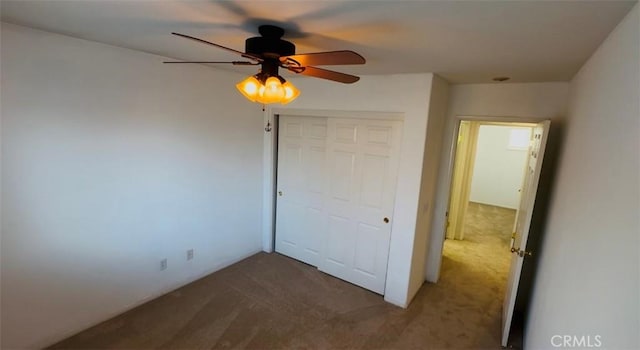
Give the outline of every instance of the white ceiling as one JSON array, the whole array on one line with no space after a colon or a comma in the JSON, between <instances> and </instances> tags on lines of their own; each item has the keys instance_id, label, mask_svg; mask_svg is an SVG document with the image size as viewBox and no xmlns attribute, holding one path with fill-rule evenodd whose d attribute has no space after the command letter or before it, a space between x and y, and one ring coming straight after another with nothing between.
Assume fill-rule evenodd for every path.
<instances>
[{"instance_id":1,"label":"white ceiling","mask_svg":"<svg viewBox=\"0 0 640 350\"><path fill-rule=\"evenodd\" d=\"M455 83L490 82L494 76L510 76L512 82L565 81L570 79L637 1L390 1L352 0L330 1L127 1L1 0L0 8L3 21L179 59L192 60L232 60L238 58L222 50L170 35L177 32L198 37L243 51L245 38L257 35L258 24L278 24L288 31L284 38L296 43L298 53L351 49L363 55L368 60L365 66L345 66L331 68L353 74L378 74L435 72ZM247 72L252 67L234 67Z\"/></svg>"}]
</instances>

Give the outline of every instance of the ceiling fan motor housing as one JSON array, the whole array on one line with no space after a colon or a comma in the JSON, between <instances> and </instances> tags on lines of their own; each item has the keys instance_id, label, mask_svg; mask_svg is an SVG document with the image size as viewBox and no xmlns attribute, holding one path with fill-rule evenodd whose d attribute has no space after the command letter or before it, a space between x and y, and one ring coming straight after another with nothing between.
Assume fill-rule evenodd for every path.
<instances>
[{"instance_id":1,"label":"ceiling fan motor housing","mask_svg":"<svg viewBox=\"0 0 640 350\"><path fill-rule=\"evenodd\" d=\"M267 58L277 58L281 56L286 56L295 55L295 46L293 43L280 39L284 34L284 30L278 27L269 25L264 25L259 27L259 31L262 36L249 38L245 40L245 52L251 54Z\"/></svg>"}]
</instances>

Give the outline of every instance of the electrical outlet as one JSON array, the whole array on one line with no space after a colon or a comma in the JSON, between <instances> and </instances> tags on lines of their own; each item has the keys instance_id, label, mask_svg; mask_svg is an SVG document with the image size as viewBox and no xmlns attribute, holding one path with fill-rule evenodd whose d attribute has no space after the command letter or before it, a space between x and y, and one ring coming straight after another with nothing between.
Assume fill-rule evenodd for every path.
<instances>
[{"instance_id":1,"label":"electrical outlet","mask_svg":"<svg viewBox=\"0 0 640 350\"><path fill-rule=\"evenodd\" d=\"M187 250L187 260L192 260L194 257L194 249L191 249Z\"/></svg>"},{"instance_id":2,"label":"electrical outlet","mask_svg":"<svg viewBox=\"0 0 640 350\"><path fill-rule=\"evenodd\" d=\"M160 269L162 270L166 270L168 265L166 257L165 259L162 259L160 263Z\"/></svg>"}]
</instances>

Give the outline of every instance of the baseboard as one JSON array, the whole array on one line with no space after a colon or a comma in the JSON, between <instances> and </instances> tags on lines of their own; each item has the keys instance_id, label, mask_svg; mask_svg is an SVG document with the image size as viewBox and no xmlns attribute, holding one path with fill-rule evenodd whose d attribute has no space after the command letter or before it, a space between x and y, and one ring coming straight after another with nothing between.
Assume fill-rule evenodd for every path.
<instances>
[{"instance_id":1,"label":"baseboard","mask_svg":"<svg viewBox=\"0 0 640 350\"><path fill-rule=\"evenodd\" d=\"M404 301L400 301L389 298L385 295L384 297L384 301L388 303L392 304L401 308L405 309L408 307L408 303Z\"/></svg>"}]
</instances>

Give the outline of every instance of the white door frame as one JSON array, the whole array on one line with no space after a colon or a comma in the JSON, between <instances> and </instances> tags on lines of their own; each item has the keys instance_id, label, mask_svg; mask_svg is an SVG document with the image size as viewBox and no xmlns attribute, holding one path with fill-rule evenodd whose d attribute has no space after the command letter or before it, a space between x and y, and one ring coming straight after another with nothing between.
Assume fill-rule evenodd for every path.
<instances>
[{"instance_id":1,"label":"white door frame","mask_svg":"<svg viewBox=\"0 0 640 350\"><path fill-rule=\"evenodd\" d=\"M449 205L447 211L447 218L445 230L445 237L452 239L464 239L464 223L469 199L477 149L478 136L480 127L480 122L475 122L462 120L458 126L458 132L453 161L451 185L449 191ZM460 141L463 122L467 122L469 126L464 136L462 141ZM458 148L463 145L464 151Z\"/></svg>"},{"instance_id":2,"label":"white door frame","mask_svg":"<svg viewBox=\"0 0 640 350\"><path fill-rule=\"evenodd\" d=\"M507 122L503 121L499 122L483 120L479 121L463 118L457 122L458 133L456 135L456 141L453 146L451 179L448 198L447 217L447 224L445 227L445 238L449 229L452 225L452 214L451 209L452 201L452 197L454 189L452 188L453 180L456 175L455 163L458 155L458 146L457 137L460 131L461 122L464 121L470 122L472 130L470 131L469 140L473 143L467 157L473 158L467 161L467 165L464 171L468 176L463 181L462 185L465 189L463 195L457 201L468 202L470 196L471 184L474 171L478 140L480 127L485 126L520 127L533 129L536 125L535 123L529 123L521 121L515 122ZM466 207L458 208L453 220L457 222L456 228L462 230L465 221L464 219L467 210ZM464 235L461 231L459 235L455 235L455 239L463 239ZM526 165L522 171L522 176L523 182L526 171Z\"/></svg>"},{"instance_id":3,"label":"white door frame","mask_svg":"<svg viewBox=\"0 0 640 350\"><path fill-rule=\"evenodd\" d=\"M491 123L538 123L550 118L538 117L530 117L526 118L520 117L498 116L484 116L462 115L454 117L448 131L445 135L446 139L443 141L444 151L448 156L446 160L446 172L442 182L438 184L438 193L440 200L435 203L434 214L434 225L432 229L429 245L437 247L434 249L430 249L427 258L426 269L427 273L426 280L433 283L437 283L440 274L446 230L447 217L446 217L450 202L450 190L453 174L453 166L455 161L457 137L459 132L460 122L464 120ZM429 275L429 271L435 272ZM439 196L445 192L444 196Z\"/></svg>"},{"instance_id":4,"label":"white door frame","mask_svg":"<svg viewBox=\"0 0 640 350\"><path fill-rule=\"evenodd\" d=\"M269 108L264 113L264 125L270 124L270 132L265 132L263 142L263 157L264 161L263 166L263 201L262 246L264 251L270 253L274 251L275 230L277 170L277 147L278 119L279 115L285 115L307 117L350 118L388 120L397 120L404 121L404 113L392 112L343 111L333 110ZM392 220L391 237L393 237L394 228Z\"/></svg>"}]
</instances>

